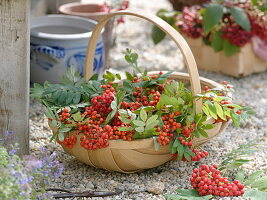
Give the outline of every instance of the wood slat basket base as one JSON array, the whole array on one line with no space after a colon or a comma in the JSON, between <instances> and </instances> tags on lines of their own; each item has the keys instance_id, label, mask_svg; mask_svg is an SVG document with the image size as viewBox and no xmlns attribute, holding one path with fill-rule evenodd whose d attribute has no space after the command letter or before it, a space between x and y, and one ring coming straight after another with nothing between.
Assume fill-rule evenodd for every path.
<instances>
[{"instance_id":1,"label":"wood slat basket base","mask_svg":"<svg viewBox=\"0 0 267 200\"><path fill-rule=\"evenodd\" d=\"M196 60L199 69L203 69L208 71L219 72L228 75L236 77L240 77L249 75L255 73L263 72L267 70L267 62L258 57L254 52L251 43L250 43L241 48L240 52L236 53L230 57L225 56L224 52L216 52L209 46L205 45L202 39L194 39L187 37L185 38L191 49Z\"/></svg>"},{"instance_id":2,"label":"wood slat basket base","mask_svg":"<svg viewBox=\"0 0 267 200\"><path fill-rule=\"evenodd\" d=\"M132 173L146 169L153 168L161 165L173 159L173 157L169 150L168 146L160 146L159 150L155 152L154 146L154 142L152 138L129 141L113 140L109 141L109 145L107 148L95 150L87 150L80 146L79 141L82 134L77 135L77 142L72 149L62 146L65 151L71 155L75 156L78 160L89 165L97 168L101 168L110 171L115 171L125 173ZM216 123L213 129L207 131L209 137L207 138L202 137L198 138L193 141L195 147L205 143L217 135L221 132L228 126L229 122L219 122L221 123ZM176 80L185 82L189 82L189 78L188 74L175 72L168 78L171 80ZM203 87L207 85L211 88L217 87L221 87L221 85L215 82L208 79L200 78L201 84ZM210 119L205 123L210 124L214 123L214 119ZM151 75L160 73L158 72L152 72ZM68 136L75 133L69 132Z\"/></svg>"}]
</instances>

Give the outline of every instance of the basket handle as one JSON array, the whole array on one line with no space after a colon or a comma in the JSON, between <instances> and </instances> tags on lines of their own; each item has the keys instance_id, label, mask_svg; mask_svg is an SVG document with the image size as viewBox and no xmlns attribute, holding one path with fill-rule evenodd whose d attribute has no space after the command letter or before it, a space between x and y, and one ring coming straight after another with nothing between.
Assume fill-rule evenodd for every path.
<instances>
[{"instance_id":1,"label":"basket handle","mask_svg":"<svg viewBox=\"0 0 267 200\"><path fill-rule=\"evenodd\" d=\"M202 91L201 89L199 76L196 63L193 55L187 43L181 35L172 27L168 23L156 16L151 14L141 12L137 12L126 10L120 11L111 13L102 18L98 23L93 31L90 39L88 44L86 56L84 69L86 81L87 79L88 81L93 74L93 67L94 57L95 51L92 51L92 49L95 49L101 31L109 19L115 16L122 15L129 15L138 17L147 20L151 22L158 27L168 35L172 38L181 51L185 59L186 64L187 68L190 78L191 89L194 96ZM196 113L201 113L202 100L194 101Z\"/></svg>"}]
</instances>

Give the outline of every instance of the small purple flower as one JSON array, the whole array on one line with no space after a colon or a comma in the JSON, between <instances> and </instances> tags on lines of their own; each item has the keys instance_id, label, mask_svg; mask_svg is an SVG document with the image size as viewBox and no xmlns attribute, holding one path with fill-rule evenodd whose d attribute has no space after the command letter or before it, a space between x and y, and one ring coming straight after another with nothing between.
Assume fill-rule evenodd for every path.
<instances>
[{"instance_id":1,"label":"small purple flower","mask_svg":"<svg viewBox=\"0 0 267 200\"><path fill-rule=\"evenodd\" d=\"M13 139L14 137L14 132L12 131L6 130L5 133L5 138L8 139Z\"/></svg>"},{"instance_id":2,"label":"small purple flower","mask_svg":"<svg viewBox=\"0 0 267 200\"><path fill-rule=\"evenodd\" d=\"M17 150L15 149L13 149L9 151L9 155L12 156L16 153Z\"/></svg>"}]
</instances>

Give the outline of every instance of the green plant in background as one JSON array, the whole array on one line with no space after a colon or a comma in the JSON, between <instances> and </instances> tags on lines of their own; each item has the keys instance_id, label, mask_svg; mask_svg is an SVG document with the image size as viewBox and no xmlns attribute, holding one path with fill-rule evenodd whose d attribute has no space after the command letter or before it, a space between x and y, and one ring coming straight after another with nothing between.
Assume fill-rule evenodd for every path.
<instances>
[{"instance_id":1,"label":"green plant in background","mask_svg":"<svg viewBox=\"0 0 267 200\"><path fill-rule=\"evenodd\" d=\"M157 15L174 27L180 32L186 36L195 39L202 38L206 45L210 45L214 50L215 52L224 51L226 56L230 56L239 51L241 47L242 47L251 41L252 37L259 37L262 41L267 41L267 30L266 25L267 21L266 17L266 13L267 4L265 0L248 0L246 1L215 1L199 6L185 7L181 13L177 12L171 12L164 10L160 10ZM153 26L152 34L152 38L155 44L159 43L166 35L159 29Z\"/></svg>"}]
</instances>

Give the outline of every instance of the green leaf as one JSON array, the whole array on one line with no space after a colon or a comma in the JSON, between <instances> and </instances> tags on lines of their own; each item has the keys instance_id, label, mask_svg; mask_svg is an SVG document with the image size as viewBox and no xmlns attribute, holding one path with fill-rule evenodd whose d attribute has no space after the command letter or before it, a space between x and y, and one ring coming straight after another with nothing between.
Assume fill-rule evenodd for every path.
<instances>
[{"instance_id":1,"label":"green leaf","mask_svg":"<svg viewBox=\"0 0 267 200\"><path fill-rule=\"evenodd\" d=\"M132 75L130 74L132 73L126 72L125 73L126 76L129 81L133 81L134 80Z\"/></svg>"},{"instance_id":2,"label":"green leaf","mask_svg":"<svg viewBox=\"0 0 267 200\"><path fill-rule=\"evenodd\" d=\"M72 117L75 121L79 122L83 120L85 116L82 117L81 112L78 112L74 114L73 113Z\"/></svg>"},{"instance_id":3,"label":"green leaf","mask_svg":"<svg viewBox=\"0 0 267 200\"><path fill-rule=\"evenodd\" d=\"M243 170L239 170L236 175L235 178L235 179L240 181L242 183L244 181L245 177L244 171Z\"/></svg>"},{"instance_id":4,"label":"green leaf","mask_svg":"<svg viewBox=\"0 0 267 200\"><path fill-rule=\"evenodd\" d=\"M230 12L234 19L237 24L241 26L241 27L247 31L250 31L251 27L250 22L247 15L242 8L235 6L233 6L230 8Z\"/></svg>"},{"instance_id":5,"label":"green leaf","mask_svg":"<svg viewBox=\"0 0 267 200\"><path fill-rule=\"evenodd\" d=\"M244 183L246 186L253 184L253 182L257 180L264 172L265 171L260 170L258 171L256 171L250 174L247 179Z\"/></svg>"},{"instance_id":6,"label":"green leaf","mask_svg":"<svg viewBox=\"0 0 267 200\"><path fill-rule=\"evenodd\" d=\"M185 146L180 143L177 148L178 156L178 160L181 161L184 155L185 150Z\"/></svg>"},{"instance_id":7,"label":"green leaf","mask_svg":"<svg viewBox=\"0 0 267 200\"><path fill-rule=\"evenodd\" d=\"M220 104L216 102L214 102L214 105L216 109L216 111L218 115L221 119L226 120L226 117L222 108Z\"/></svg>"},{"instance_id":8,"label":"green leaf","mask_svg":"<svg viewBox=\"0 0 267 200\"><path fill-rule=\"evenodd\" d=\"M218 52L222 50L223 48L223 44L222 33L220 30L216 32L212 35L212 38L211 45L215 52Z\"/></svg>"},{"instance_id":9,"label":"green leaf","mask_svg":"<svg viewBox=\"0 0 267 200\"><path fill-rule=\"evenodd\" d=\"M208 138L209 137L206 131L200 128L199 127L198 131L203 137Z\"/></svg>"},{"instance_id":10,"label":"green leaf","mask_svg":"<svg viewBox=\"0 0 267 200\"><path fill-rule=\"evenodd\" d=\"M64 132L59 132L58 134L58 138L62 143L64 141L65 137L65 136Z\"/></svg>"},{"instance_id":11,"label":"green leaf","mask_svg":"<svg viewBox=\"0 0 267 200\"><path fill-rule=\"evenodd\" d=\"M259 178L252 183L251 186L251 187L256 188L257 188L262 191L266 191L267 189L267 176L262 176L264 177Z\"/></svg>"},{"instance_id":12,"label":"green leaf","mask_svg":"<svg viewBox=\"0 0 267 200\"><path fill-rule=\"evenodd\" d=\"M132 121L130 119L120 116L119 115L119 119L123 122L127 124L130 124Z\"/></svg>"},{"instance_id":13,"label":"green leaf","mask_svg":"<svg viewBox=\"0 0 267 200\"><path fill-rule=\"evenodd\" d=\"M112 110L116 110L117 108L117 104L115 100L114 99L111 103L111 106Z\"/></svg>"},{"instance_id":14,"label":"green leaf","mask_svg":"<svg viewBox=\"0 0 267 200\"><path fill-rule=\"evenodd\" d=\"M141 127L144 127L145 125L145 123L143 121L139 120L135 120L133 121L134 125Z\"/></svg>"},{"instance_id":15,"label":"green leaf","mask_svg":"<svg viewBox=\"0 0 267 200\"><path fill-rule=\"evenodd\" d=\"M96 73L97 74L93 74L93 76L88 80L98 80L98 74Z\"/></svg>"},{"instance_id":16,"label":"green leaf","mask_svg":"<svg viewBox=\"0 0 267 200\"><path fill-rule=\"evenodd\" d=\"M56 120L52 120L51 125L51 127L56 127L57 125L57 121Z\"/></svg>"},{"instance_id":17,"label":"green leaf","mask_svg":"<svg viewBox=\"0 0 267 200\"><path fill-rule=\"evenodd\" d=\"M177 136L173 144L173 148L174 146L175 148L179 146L180 143Z\"/></svg>"},{"instance_id":18,"label":"green leaf","mask_svg":"<svg viewBox=\"0 0 267 200\"><path fill-rule=\"evenodd\" d=\"M213 197L212 195L204 196L199 196L198 191L194 189L188 190L190 189L178 189L176 190L178 194L166 194L163 196L167 199L165 200L208 200L212 198Z\"/></svg>"},{"instance_id":19,"label":"green leaf","mask_svg":"<svg viewBox=\"0 0 267 200\"><path fill-rule=\"evenodd\" d=\"M245 198L249 200L266 200L267 198L267 192L263 192L256 189L247 189L244 195L242 196Z\"/></svg>"},{"instance_id":20,"label":"green leaf","mask_svg":"<svg viewBox=\"0 0 267 200\"><path fill-rule=\"evenodd\" d=\"M128 93L132 94L133 88L133 86L132 86L130 81L128 80L123 80L123 87L127 93Z\"/></svg>"},{"instance_id":21,"label":"green leaf","mask_svg":"<svg viewBox=\"0 0 267 200\"><path fill-rule=\"evenodd\" d=\"M136 131L140 133L144 132L144 127L140 126L140 127L135 128Z\"/></svg>"},{"instance_id":22,"label":"green leaf","mask_svg":"<svg viewBox=\"0 0 267 200\"><path fill-rule=\"evenodd\" d=\"M71 131L72 128L60 128L59 131L59 133L63 133Z\"/></svg>"},{"instance_id":23,"label":"green leaf","mask_svg":"<svg viewBox=\"0 0 267 200\"><path fill-rule=\"evenodd\" d=\"M157 44L164 39L166 35L164 31L163 31L159 28L157 26L153 26L151 34L153 42L155 43L153 44Z\"/></svg>"},{"instance_id":24,"label":"green leaf","mask_svg":"<svg viewBox=\"0 0 267 200\"><path fill-rule=\"evenodd\" d=\"M116 115L117 111L118 110L111 110L113 111L109 113L107 117L105 122L102 124L105 124L103 125L108 124L109 121Z\"/></svg>"},{"instance_id":25,"label":"green leaf","mask_svg":"<svg viewBox=\"0 0 267 200\"><path fill-rule=\"evenodd\" d=\"M140 117L142 121L146 121L147 119L147 114L145 110L143 108L140 112Z\"/></svg>"},{"instance_id":26,"label":"green leaf","mask_svg":"<svg viewBox=\"0 0 267 200\"><path fill-rule=\"evenodd\" d=\"M214 128L216 126L213 124L205 124L200 128L203 128L205 130L209 130Z\"/></svg>"},{"instance_id":27,"label":"green leaf","mask_svg":"<svg viewBox=\"0 0 267 200\"><path fill-rule=\"evenodd\" d=\"M235 127L239 127L240 123L240 115L236 114L235 112L231 110L230 115L231 118L233 122Z\"/></svg>"},{"instance_id":28,"label":"green leaf","mask_svg":"<svg viewBox=\"0 0 267 200\"><path fill-rule=\"evenodd\" d=\"M224 39L223 42L223 49L226 56L230 56L234 54L240 50L240 47L237 46L229 42L228 40Z\"/></svg>"},{"instance_id":29,"label":"green leaf","mask_svg":"<svg viewBox=\"0 0 267 200\"><path fill-rule=\"evenodd\" d=\"M210 116L209 110L206 106L202 106L202 111L208 116Z\"/></svg>"},{"instance_id":30,"label":"green leaf","mask_svg":"<svg viewBox=\"0 0 267 200\"><path fill-rule=\"evenodd\" d=\"M207 6L205 12L203 16L203 28L205 33L206 33L210 32L215 25L220 21L223 15L223 6L222 6L218 4L211 4Z\"/></svg>"},{"instance_id":31,"label":"green leaf","mask_svg":"<svg viewBox=\"0 0 267 200\"><path fill-rule=\"evenodd\" d=\"M117 129L120 131L131 131L135 129L132 127L121 127Z\"/></svg>"},{"instance_id":32,"label":"green leaf","mask_svg":"<svg viewBox=\"0 0 267 200\"><path fill-rule=\"evenodd\" d=\"M216 106L215 108L214 104L210 103L212 102L208 100L208 101L205 102L205 105L208 109L210 114L214 119L218 119L217 115Z\"/></svg>"},{"instance_id":33,"label":"green leaf","mask_svg":"<svg viewBox=\"0 0 267 200\"><path fill-rule=\"evenodd\" d=\"M154 146L154 150L157 152L159 149L160 145L157 140L157 137L153 137Z\"/></svg>"}]
</instances>

